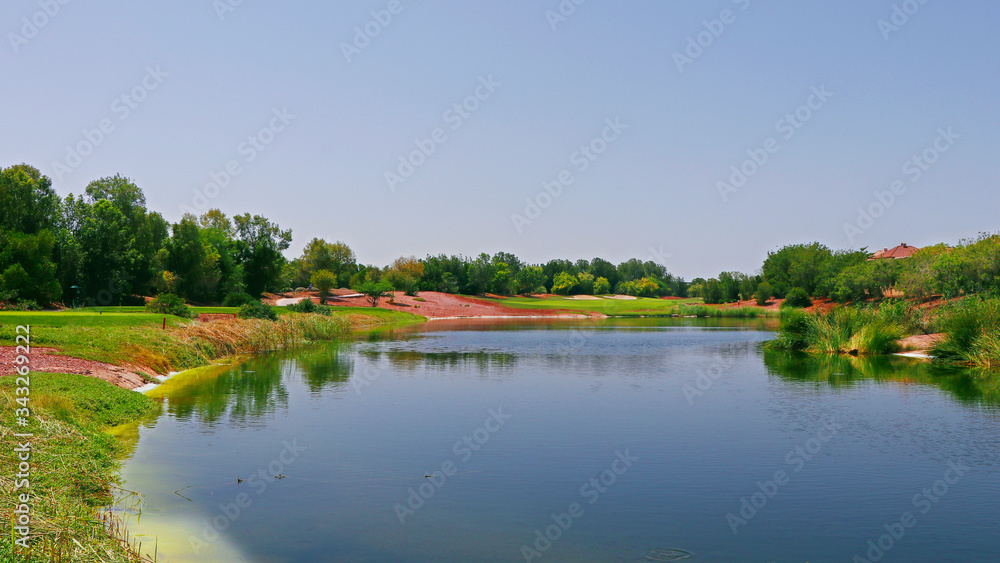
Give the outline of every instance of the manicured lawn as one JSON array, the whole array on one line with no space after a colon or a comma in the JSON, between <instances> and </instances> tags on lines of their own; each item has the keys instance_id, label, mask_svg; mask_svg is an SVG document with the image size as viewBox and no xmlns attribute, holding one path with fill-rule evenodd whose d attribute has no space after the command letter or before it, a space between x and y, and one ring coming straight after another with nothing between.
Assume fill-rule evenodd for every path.
<instances>
[{"instance_id":1,"label":"manicured lawn","mask_svg":"<svg viewBox=\"0 0 1000 563\"><path fill-rule=\"evenodd\" d=\"M653 298L619 299L604 298L596 299L571 299L560 296L551 297L514 297L490 300L512 308L529 309L563 309L576 311L597 312L611 316L618 315L662 315L671 314L679 305L702 305L702 300L697 298L681 299L657 299Z\"/></svg>"},{"instance_id":2,"label":"manicured lawn","mask_svg":"<svg viewBox=\"0 0 1000 563\"><path fill-rule=\"evenodd\" d=\"M137 307L137 312L112 312L106 309L102 314L95 310L26 312L16 311L0 311L0 334L6 334L8 330L12 333L16 325L34 325L54 327L69 326L113 326L126 327L162 325L164 315L141 312L143 308ZM166 314L168 326L177 326L185 320Z\"/></svg>"}]
</instances>

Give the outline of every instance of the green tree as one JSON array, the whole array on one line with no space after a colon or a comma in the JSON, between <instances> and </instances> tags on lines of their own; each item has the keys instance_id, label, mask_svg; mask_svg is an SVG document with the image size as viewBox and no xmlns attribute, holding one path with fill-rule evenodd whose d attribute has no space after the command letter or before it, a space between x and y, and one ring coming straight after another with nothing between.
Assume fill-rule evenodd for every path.
<instances>
[{"instance_id":1,"label":"green tree","mask_svg":"<svg viewBox=\"0 0 1000 563\"><path fill-rule=\"evenodd\" d=\"M782 297L793 287L800 287L810 294L814 293L820 278L825 262L832 258L832 253L826 246L816 242L808 244L788 245L774 252L770 252L762 267L762 274L772 285L777 296Z\"/></svg>"},{"instance_id":2,"label":"green tree","mask_svg":"<svg viewBox=\"0 0 1000 563\"><path fill-rule=\"evenodd\" d=\"M321 304L325 304L328 295L330 291L334 286L336 284L337 278L335 274L329 270L320 269L313 272L311 276L310 281L318 290Z\"/></svg>"},{"instance_id":3,"label":"green tree","mask_svg":"<svg viewBox=\"0 0 1000 563\"><path fill-rule=\"evenodd\" d=\"M768 282L764 281L759 284L754 295L757 305L762 306L766 305L767 301L771 298L773 291L772 287Z\"/></svg>"},{"instance_id":4,"label":"green tree","mask_svg":"<svg viewBox=\"0 0 1000 563\"><path fill-rule=\"evenodd\" d=\"M264 217L247 213L233 217L237 239L237 259L243 268L244 280L249 294L258 295L267 291L276 291L281 289L281 273L286 260L282 254L290 245L292 238L291 230L281 230L277 224L272 223Z\"/></svg>"},{"instance_id":5,"label":"green tree","mask_svg":"<svg viewBox=\"0 0 1000 563\"><path fill-rule=\"evenodd\" d=\"M347 244L340 241L329 243L323 239L313 238L305 247L301 256L298 260L299 272L295 284L304 285L309 280L312 273L318 270L328 270L336 276L336 284L347 285L351 276L356 272L356 258L354 253Z\"/></svg>"},{"instance_id":6,"label":"green tree","mask_svg":"<svg viewBox=\"0 0 1000 563\"><path fill-rule=\"evenodd\" d=\"M791 289L787 294L784 301L781 306L783 308L790 307L797 308L810 307L813 303L808 294L803 288L796 287Z\"/></svg>"},{"instance_id":7,"label":"green tree","mask_svg":"<svg viewBox=\"0 0 1000 563\"><path fill-rule=\"evenodd\" d=\"M207 301L216 299L218 295L218 286L221 276L220 255L216 247L204 240L201 227L193 216L185 215L180 222L172 227L173 232L159 256L163 269L180 278L176 283L176 289L181 296L194 301ZM168 280L165 285L171 285Z\"/></svg>"},{"instance_id":8,"label":"green tree","mask_svg":"<svg viewBox=\"0 0 1000 563\"><path fill-rule=\"evenodd\" d=\"M234 239L235 233L231 220L218 209L211 209L199 218L201 239L206 248L206 252L218 255L217 261L219 277L216 294L213 300L220 301L228 294L244 293L246 289L243 279L243 270L241 265L237 263L237 245Z\"/></svg>"},{"instance_id":9,"label":"green tree","mask_svg":"<svg viewBox=\"0 0 1000 563\"><path fill-rule=\"evenodd\" d=\"M581 294L590 295L594 294L595 282L593 274L582 272L577 275L578 281L578 290Z\"/></svg>"},{"instance_id":10,"label":"green tree","mask_svg":"<svg viewBox=\"0 0 1000 563\"><path fill-rule=\"evenodd\" d=\"M713 278L707 281L704 286L704 293L703 298L705 303L710 304L717 304L722 302L723 296L723 290L719 280Z\"/></svg>"},{"instance_id":11,"label":"green tree","mask_svg":"<svg viewBox=\"0 0 1000 563\"><path fill-rule=\"evenodd\" d=\"M60 297L62 292L57 277L57 268L51 258L56 239L49 230L43 230L36 234L30 234L15 232L0 232L0 290L19 299L32 300L46 306Z\"/></svg>"},{"instance_id":12,"label":"green tree","mask_svg":"<svg viewBox=\"0 0 1000 563\"><path fill-rule=\"evenodd\" d=\"M0 169L0 231L5 230L35 235L44 229L54 230L59 219L61 205L59 198L51 186L51 180L35 168L26 164L21 164Z\"/></svg>"},{"instance_id":13,"label":"green tree","mask_svg":"<svg viewBox=\"0 0 1000 563\"><path fill-rule=\"evenodd\" d=\"M590 261L590 265L587 272L595 276L595 279L603 277L613 287L618 283L618 271L614 264L599 257L595 257ZM610 289L608 291L604 293L610 293Z\"/></svg>"},{"instance_id":14,"label":"green tree","mask_svg":"<svg viewBox=\"0 0 1000 563\"><path fill-rule=\"evenodd\" d=\"M567 295L573 292L579 284L578 278L574 275L567 272L560 272L555 275L551 290L554 294Z\"/></svg>"},{"instance_id":15,"label":"green tree","mask_svg":"<svg viewBox=\"0 0 1000 563\"><path fill-rule=\"evenodd\" d=\"M416 295L419 288L419 284L424 272L424 264L413 256L397 258L387 269L386 274L387 280L398 290L403 291L408 295Z\"/></svg>"},{"instance_id":16,"label":"green tree","mask_svg":"<svg viewBox=\"0 0 1000 563\"><path fill-rule=\"evenodd\" d=\"M481 253L477 259L468 265L468 275L467 292L473 294L482 294L486 292L494 276L494 266L489 255Z\"/></svg>"},{"instance_id":17,"label":"green tree","mask_svg":"<svg viewBox=\"0 0 1000 563\"><path fill-rule=\"evenodd\" d=\"M383 280L381 281L365 281L359 284L354 288L357 292L365 295L371 307L377 307L381 299L385 297L393 297L392 291L393 287L388 281Z\"/></svg>"},{"instance_id":18,"label":"green tree","mask_svg":"<svg viewBox=\"0 0 1000 563\"><path fill-rule=\"evenodd\" d=\"M541 266L524 266L515 276L514 281L515 291L519 293L529 293L533 291L537 288L545 285L545 273Z\"/></svg>"},{"instance_id":19,"label":"green tree","mask_svg":"<svg viewBox=\"0 0 1000 563\"><path fill-rule=\"evenodd\" d=\"M607 278L603 277L599 277L594 281L593 292L596 295L605 295L611 293L611 286L610 282Z\"/></svg>"},{"instance_id":20,"label":"green tree","mask_svg":"<svg viewBox=\"0 0 1000 563\"><path fill-rule=\"evenodd\" d=\"M494 293L502 295L507 295L511 293L512 273L509 265L505 262L497 261L492 264L493 273L493 277L490 284L490 288Z\"/></svg>"}]
</instances>

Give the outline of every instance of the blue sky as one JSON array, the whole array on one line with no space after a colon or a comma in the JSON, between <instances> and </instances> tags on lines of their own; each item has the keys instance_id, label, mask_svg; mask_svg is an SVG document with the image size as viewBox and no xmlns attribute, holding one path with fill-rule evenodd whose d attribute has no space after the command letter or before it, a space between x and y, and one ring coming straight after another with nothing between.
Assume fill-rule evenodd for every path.
<instances>
[{"instance_id":1,"label":"blue sky","mask_svg":"<svg viewBox=\"0 0 1000 563\"><path fill-rule=\"evenodd\" d=\"M656 259L687 279L733 269L754 272L768 251L789 243L817 240L834 248L951 242L996 228L1000 95L1000 4L988 2L899 1L582 1L433 2L429 1L290 2L187 0L160 3L63 0L8 0L2 4L0 165L29 162L51 177L59 194L78 193L93 179L121 172L143 187L150 207L175 222L185 208L259 213L294 231L293 257L311 237L346 241L364 263L384 264L401 255L510 251L531 262L560 258ZM735 166L749 173L738 190L727 189ZM400 157L418 165L400 170ZM566 186L552 186L565 171ZM582 146L601 152L583 157ZM87 152L76 159L66 148Z\"/></svg>"}]
</instances>

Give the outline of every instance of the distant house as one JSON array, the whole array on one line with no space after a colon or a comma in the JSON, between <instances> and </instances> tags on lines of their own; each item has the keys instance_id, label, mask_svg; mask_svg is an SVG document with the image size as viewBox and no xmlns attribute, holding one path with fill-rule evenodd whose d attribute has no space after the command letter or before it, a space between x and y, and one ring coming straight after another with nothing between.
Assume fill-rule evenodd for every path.
<instances>
[{"instance_id":1,"label":"distant house","mask_svg":"<svg viewBox=\"0 0 1000 563\"><path fill-rule=\"evenodd\" d=\"M870 256L869 260L884 259L902 259L912 257L920 248L901 243L900 245L891 249L887 248L877 251Z\"/></svg>"}]
</instances>

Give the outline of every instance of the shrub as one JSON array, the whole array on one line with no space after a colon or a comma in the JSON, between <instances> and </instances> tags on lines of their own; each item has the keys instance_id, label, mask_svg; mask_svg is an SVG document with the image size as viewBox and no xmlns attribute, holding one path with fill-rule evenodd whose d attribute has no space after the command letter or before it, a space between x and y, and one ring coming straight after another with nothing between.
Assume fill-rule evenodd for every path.
<instances>
[{"instance_id":1,"label":"shrub","mask_svg":"<svg viewBox=\"0 0 1000 563\"><path fill-rule=\"evenodd\" d=\"M768 282L763 282L758 285L757 289L754 295L757 305L764 306L773 294L773 289Z\"/></svg>"},{"instance_id":2,"label":"shrub","mask_svg":"<svg viewBox=\"0 0 1000 563\"><path fill-rule=\"evenodd\" d=\"M385 297L393 297L393 286L385 280L376 282L370 281L365 281L354 288L357 292L365 295L369 303L373 307L377 307L380 300Z\"/></svg>"},{"instance_id":3,"label":"shrub","mask_svg":"<svg viewBox=\"0 0 1000 563\"><path fill-rule=\"evenodd\" d=\"M804 351L810 346L814 326L810 317L802 311L786 310L781 312L780 326L778 336L773 340L767 343L767 348L794 351Z\"/></svg>"},{"instance_id":4,"label":"shrub","mask_svg":"<svg viewBox=\"0 0 1000 563\"><path fill-rule=\"evenodd\" d=\"M567 272L561 272L556 274L553 281L552 292L561 295L567 295L574 291L579 284L578 278Z\"/></svg>"},{"instance_id":5,"label":"shrub","mask_svg":"<svg viewBox=\"0 0 1000 563\"><path fill-rule=\"evenodd\" d=\"M717 304L722 302L723 296L722 287L718 280L714 279L710 279L705 283L703 291L703 299L706 304Z\"/></svg>"},{"instance_id":6,"label":"shrub","mask_svg":"<svg viewBox=\"0 0 1000 563\"><path fill-rule=\"evenodd\" d=\"M328 270L321 269L313 272L310 278L312 285L316 287L319 293L321 303L325 303L325 302L330 290L335 286L337 281L336 274Z\"/></svg>"},{"instance_id":7,"label":"shrub","mask_svg":"<svg viewBox=\"0 0 1000 563\"><path fill-rule=\"evenodd\" d=\"M321 305L317 304L310 299L304 298L297 303L286 306L286 310L299 313L313 313L328 316L332 314L329 306Z\"/></svg>"},{"instance_id":8,"label":"shrub","mask_svg":"<svg viewBox=\"0 0 1000 563\"><path fill-rule=\"evenodd\" d=\"M273 307L264 303L257 301L259 302L246 304L239 307L236 317L245 319L250 318L265 319L273 321L277 321L277 315Z\"/></svg>"},{"instance_id":9,"label":"shrub","mask_svg":"<svg viewBox=\"0 0 1000 563\"><path fill-rule=\"evenodd\" d=\"M611 293L611 289L609 281L604 277L599 277L594 281L593 292L596 295L603 295Z\"/></svg>"},{"instance_id":10,"label":"shrub","mask_svg":"<svg viewBox=\"0 0 1000 563\"><path fill-rule=\"evenodd\" d=\"M1000 367L1000 300L992 299L966 298L942 311L938 323L947 337L932 347L931 352L935 357L943 360L978 364L988 367Z\"/></svg>"},{"instance_id":11,"label":"shrub","mask_svg":"<svg viewBox=\"0 0 1000 563\"><path fill-rule=\"evenodd\" d=\"M534 294L544 294L548 293L548 292L547 288L543 285L535 288L533 291Z\"/></svg>"},{"instance_id":12,"label":"shrub","mask_svg":"<svg viewBox=\"0 0 1000 563\"><path fill-rule=\"evenodd\" d=\"M786 296L784 302L782 303L782 307L791 307L800 308L812 306L813 303L808 294L804 289L796 287L790 290Z\"/></svg>"},{"instance_id":13,"label":"shrub","mask_svg":"<svg viewBox=\"0 0 1000 563\"><path fill-rule=\"evenodd\" d=\"M882 354L893 352L897 349L896 341L907 333L899 323L882 317L877 310L848 307L839 307L825 314L810 314L794 309L783 309L778 337L769 343L768 348L831 354L848 353L853 355Z\"/></svg>"},{"instance_id":14,"label":"shrub","mask_svg":"<svg viewBox=\"0 0 1000 563\"><path fill-rule=\"evenodd\" d=\"M192 315L191 309L187 306L183 299L176 295L172 294L161 294L146 304L146 311L154 313L174 315L183 318L190 318Z\"/></svg>"},{"instance_id":15,"label":"shrub","mask_svg":"<svg viewBox=\"0 0 1000 563\"><path fill-rule=\"evenodd\" d=\"M238 307L245 304L250 304L260 301L247 293L243 292L234 292L226 294L223 301L223 306L230 307Z\"/></svg>"}]
</instances>

